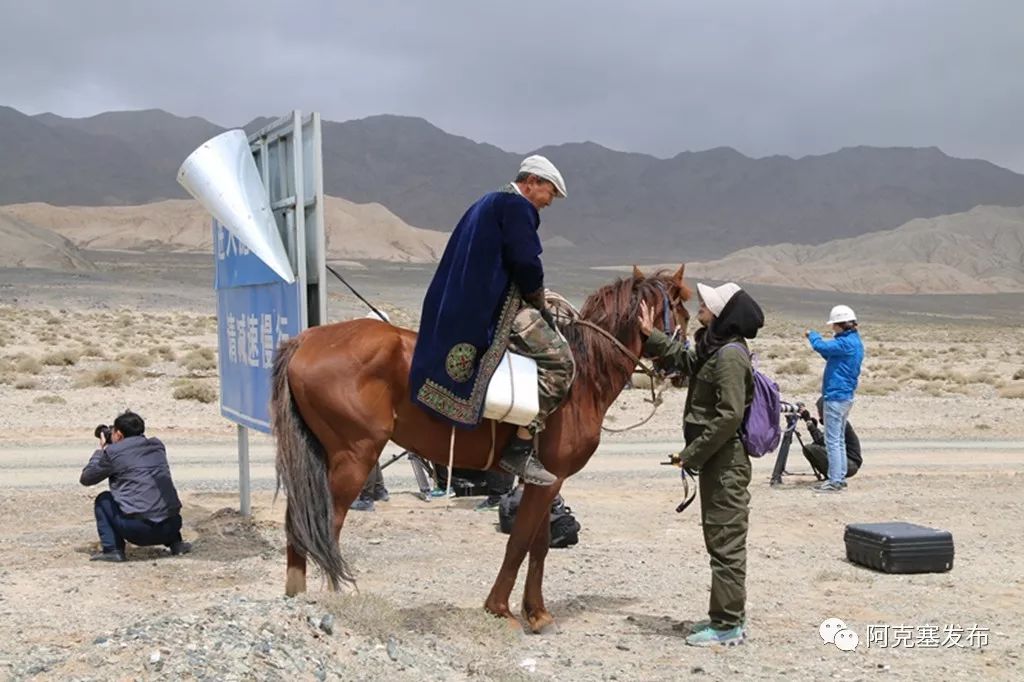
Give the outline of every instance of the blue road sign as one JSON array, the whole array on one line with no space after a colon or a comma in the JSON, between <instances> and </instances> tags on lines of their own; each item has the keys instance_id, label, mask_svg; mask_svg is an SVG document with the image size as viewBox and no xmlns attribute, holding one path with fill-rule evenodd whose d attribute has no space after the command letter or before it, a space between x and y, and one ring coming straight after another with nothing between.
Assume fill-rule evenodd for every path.
<instances>
[{"instance_id":1,"label":"blue road sign","mask_svg":"<svg viewBox=\"0 0 1024 682\"><path fill-rule=\"evenodd\" d=\"M214 221L215 281L218 303L218 339L221 394L221 415L240 425L267 433L271 431L269 408L273 354L278 344L301 332L300 307L300 282L288 284L243 245L240 240Z\"/></svg>"}]
</instances>

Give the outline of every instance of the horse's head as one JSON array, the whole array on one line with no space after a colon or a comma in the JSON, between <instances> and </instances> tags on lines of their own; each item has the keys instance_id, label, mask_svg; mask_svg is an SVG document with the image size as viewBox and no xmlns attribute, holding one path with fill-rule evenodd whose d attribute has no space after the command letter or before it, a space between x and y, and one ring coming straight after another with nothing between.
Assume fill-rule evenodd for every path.
<instances>
[{"instance_id":1,"label":"horse's head","mask_svg":"<svg viewBox=\"0 0 1024 682\"><path fill-rule=\"evenodd\" d=\"M692 290L686 286L684 278L685 264L681 264L677 271L671 275L666 271L659 271L646 277L635 264L633 270L634 289L637 293L637 298L646 302L654 311L658 326L669 336L677 335L682 340L686 340L690 314L684 304L692 297Z\"/></svg>"}]
</instances>

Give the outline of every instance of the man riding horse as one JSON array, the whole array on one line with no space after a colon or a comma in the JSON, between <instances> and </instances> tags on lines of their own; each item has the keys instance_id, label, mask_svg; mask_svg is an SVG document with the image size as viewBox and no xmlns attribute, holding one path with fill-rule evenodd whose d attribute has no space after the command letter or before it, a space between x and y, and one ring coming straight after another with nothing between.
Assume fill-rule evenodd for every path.
<instances>
[{"instance_id":1,"label":"man riding horse","mask_svg":"<svg viewBox=\"0 0 1024 682\"><path fill-rule=\"evenodd\" d=\"M549 206L556 197L566 197L566 187L560 172L546 157L534 155L524 159L514 181L482 197L467 210L453 232L424 300L420 327L410 370L411 399L454 425L469 429L480 423L487 386L506 349L537 361L540 411L528 426L520 427L501 453L500 468L536 485L552 485L557 479L539 461L533 445L547 418L561 404L569 390L574 372L572 353L545 306L544 272L540 257L539 210Z\"/></svg>"}]
</instances>

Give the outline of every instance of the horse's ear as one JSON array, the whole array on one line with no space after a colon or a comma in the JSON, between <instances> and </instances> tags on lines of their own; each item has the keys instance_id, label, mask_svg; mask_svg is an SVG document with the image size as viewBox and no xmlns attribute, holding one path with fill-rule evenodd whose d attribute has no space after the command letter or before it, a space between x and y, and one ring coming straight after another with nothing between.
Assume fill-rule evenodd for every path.
<instances>
[{"instance_id":1,"label":"horse's ear","mask_svg":"<svg viewBox=\"0 0 1024 682\"><path fill-rule=\"evenodd\" d=\"M645 278L645 277L636 264L633 267L633 278L636 280L641 280Z\"/></svg>"},{"instance_id":2,"label":"horse's ear","mask_svg":"<svg viewBox=\"0 0 1024 682\"><path fill-rule=\"evenodd\" d=\"M682 263L672 278L673 282L677 286L681 293L681 297L683 301L688 301L692 295L692 290L685 285L684 277L685 267L685 263Z\"/></svg>"}]
</instances>

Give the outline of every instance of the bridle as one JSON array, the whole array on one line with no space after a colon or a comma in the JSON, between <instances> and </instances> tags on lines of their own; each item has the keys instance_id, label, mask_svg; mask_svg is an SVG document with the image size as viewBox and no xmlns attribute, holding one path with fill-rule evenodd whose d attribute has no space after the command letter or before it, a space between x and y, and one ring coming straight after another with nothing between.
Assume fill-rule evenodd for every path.
<instances>
[{"instance_id":1,"label":"bridle","mask_svg":"<svg viewBox=\"0 0 1024 682\"><path fill-rule=\"evenodd\" d=\"M572 316L571 323L592 329L610 340L616 348L632 361L634 367L638 367L642 372L650 378L651 398L646 400L653 405L650 414L642 420L629 426L618 428L607 427L602 424L602 430L612 433L624 432L646 424L655 414L657 409L662 403L662 395L669 385L662 373L650 368L635 354L610 332L587 320L580 318L578 313ZM680 305L682 299L676 299L674 303L669 295L668 288L663 281L657 279L655 283L661 294L663 307L662 328L665 334L673 338L678 334L679 328L674 323L673 313L674 305ZM658 384L657 392L654 384Z\"/></svg>"}]
</instances>

